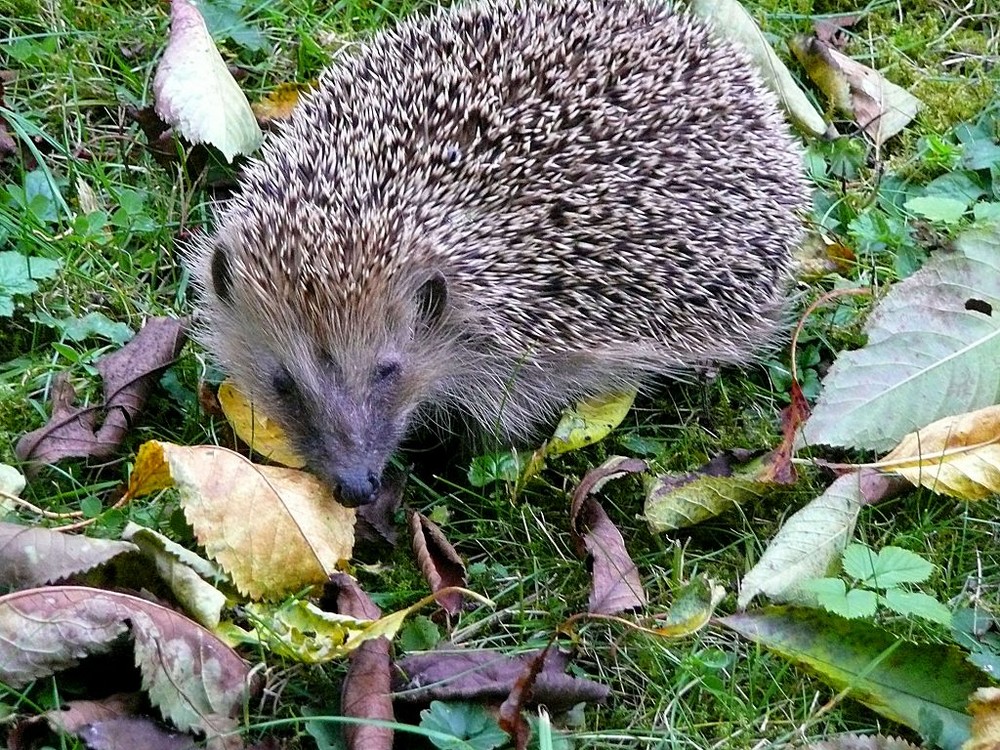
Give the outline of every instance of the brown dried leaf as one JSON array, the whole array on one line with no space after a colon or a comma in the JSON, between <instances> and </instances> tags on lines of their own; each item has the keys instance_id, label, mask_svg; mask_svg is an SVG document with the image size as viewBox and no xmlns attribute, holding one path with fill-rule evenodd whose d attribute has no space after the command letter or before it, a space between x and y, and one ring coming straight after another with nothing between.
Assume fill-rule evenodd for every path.
<instances>
[{"instance_id":1,"label":"brown dried leaf","mask_svg":"<svg viewBox=\"0 0 1000 750\"><path fill-rule=\"evenodd\" d=\"M402 472L387 471L373 502L357 508L357 523L355 532L358 545L384 542L395 547L398 535L394 516L401 504L407 476Z\"/></svg>"},{"instance_id":2,"label":"brown dried leaf","mask_svg":"<svg viewBox=\"0 0 1000 750\"><path fill-rule=\"evenodd\" d=\"M397 700L408 703L424 704L434 700L500 703L506 699L525 670L538 655L538 651L511 656L489 650L468 650L444 646L431 652L412 654L396 662L396 674L393 687L398 694ZM555 712L563 711L582 701L604 703L610 692L606 686L589 680L572 677L564 673L569 663L569 656L561 651L551 651L533 685L533 692L529 702L533 705L544 704Z\"/></svg>"},{"instance_id":3,"label":"brown dried leaf","mask_svg":"<svg viewBox=\"0 0 1000 750\"><path fill-rule=\"evenodd\" d=\"M24 591L0 597L0 681L15 687L73 666L85 656L106 652L124 632L132 633L137 663L151 702L176 726L182 730L197 729L212 737L232 730L247 693L250 673L247 664L229 647L205 629L170 609L129 595L82 587L58 586Z\"/></svg>"},{"instance_id":4,"label":"brown dried leaf","mask_svg":"<svg viewBox=\"0 0 1000 750\"><path fill-rule=\"evenodd\" d=\"M839 52L815 37L796 36L789 41L789 46L805 68L809 76L823 91L837 108L854 119L861 129L865 131L877 146L903 129L917 114L923 103L907 91L884 78L880 73Z\"/></svg>"},{"instance_id":5,"label":"brown dried leaf","mask_svg":"<svg viewBox=\"0 0 1000 750\"><path fill-rule=\"evenodd\" d=\"M16 155L18 151L17 143L9 133L4 118L0 115L0 159L7 157ZM4 101L5 87L5 78L0 76L0 106L6 106ZM0 71L1 74L6 71Z\"/></svg>"},{"instance_id":6,"label":"brown dried leaf","mask_svg":"<svg viewBox=\"0 0 1000 750\"><path fill-rule=\"evenodd\" d=\"M91 750L135 750L139 747L143 750L196 750L201 745L194 737L168 731L160 724L147 717L122 718L96 722L85 727L78 733ZM210 748L228 747L235 748L243 747L238 735L226 738L218 738L205 744Z\"/></svg>"},{"instance_id":7,"label":"brown dried leaf","mask_svg":"<svg viewBox=\"0 0 1000 750\"><path fill-rule=\"evenodd\" d=\"M498 726L513 739L517 750L525 750L531 735L530 727L524 716L526 705L533 696L535 683L544 666L547 657L552 647L551 643L536 654L523 668L510 693L501 705L498 720Z\"/></svg>"},{"instance_id":8,"label":"brown dried leaf","mask_svg":"<svg viewBox=\"0 0 1000 750\"><path fill-rule=\"evenodd\" d=\"M100 360L96 367L103 380L104 403L100 406L74 407L76 393L64 372L54 378L52 393L53 409L51 419L44 427L24 435L17 444L16 452L20 460L49 463L68 457L108 458L114 453L157 382L159 373L175 359L186 339L187 319L151 318L135 337L122 348Z\"/></svg>"},{"instance_id":9,"label":"brown dried leaf","mask_svg":"<svg viewBox=\"0 0 1000 750\"><path fill-rule=\"evenodd\" d=\"M413 548L419 566L433 593L444 588L454 586L465 587L467 580L466 571L463 561L438 526L421 514L415 512L410 514L409 519ZM450 615L457 615L462 609L462 595L456 592L449 592L435 597L439 605Z\"/></svg>"},{"instance_id":10,"label":"brown dried leaf","mask_svg":"<svg viewBox=\"0 0 1000 750\"><path fill-rule=\"evenodd\" d=\"M213 446L187 447L152 441L140 447L128 494L133 497L173 484L178 489L184 514L209 557L218 561L240 591L254 598L277 598L312 584L322 584L336 569L338 561L351 557L355 512L336 503L324 484L310 474L292 469L256 465L237 453Z\"/></svg>"},{"instance_id":11,"label":"brown dried leaf","mask_svg":"<svg viewBox=\"0 0 1000 750\"><path fill-rule=\"evenodd\" d=\"M646 600L636 565L627 553L622 535L610 520L599 503L589 495L600 490L607 481L631 474L644 472L648 467L643 460L613 457L599 467L588 472L575 490L571 506L570 524L577 553L589 561L592 574L592 584L588 611L597 614L612 614L639 609L645 605Z\"/></svg>"},{"instance_id":12,"label":"brown dried leaf","mask_svg":"<svg viewBox=\"0 0 1000 750\"><path fill-rule=\"evenodd\" d=\"M980 688L973 693L969 705L969 710L973 717L972 726L972 735L968 742L963 746L963 750L996 750L1000 745L1000 688Z\"/></svg>"},{"instance_id":13,"label":"brown dried leaf","mask_svg":"<svg viewBox=\"0 0 1000 750\"><path fill-rule=\"evenodd\" d=\"M816 20L814 24L814 31L817 38L822 42L836 49L842 49L846 47L849 37L846 30L853 26L860 20L861 16L856 14L843 14L845 15L829 16Z\"/></svg>"},{"instance_id":14,"label":"brown dried leaf","mask_svg":"<svg viewBox=\"0 0 1000 750\"><path fill-rule=\"evenodd\" d=\"M795 440L797 431L809 416L809 407L797 380L793 380L790 389L790 404L781 411L781 418L783 437L781 445L764 458L764 466L758 477L759 481L793 485L797 477L792 458L795 451Z\"/></svg>"},{"instance_id":15,"label":"brown dried leaf","mask_svg":"<svg viewBox=\"0 0 1000 750\"><path fill-rule=\"evenodd\" d=\"M62 580L70 576L88 571L119 555L137 552L138 548L131 543L111 540L96 539L63 533L43 528L34 528L0 521L0 586L15 588L33 587Z\"/></svg>"}]
</instances>

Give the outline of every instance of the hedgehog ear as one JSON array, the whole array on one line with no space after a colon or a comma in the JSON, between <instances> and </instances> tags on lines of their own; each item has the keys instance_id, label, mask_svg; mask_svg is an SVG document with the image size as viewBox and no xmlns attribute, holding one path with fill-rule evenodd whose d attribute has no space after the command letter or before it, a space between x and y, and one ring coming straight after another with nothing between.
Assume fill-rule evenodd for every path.
<instances>
[{"instance_id":1,"label":"hedgehog ear","mask_svg":"<svg viewBox=\"0 0 1000 750\"><path fill-rule=\"evenodd\" d=\"M223 247L217 246L213 252L211 260L211 279L213 288L219 299L226 303L231 302L231 295L232 277L228 255Z\"/></svg>"},{"instance_id":2,"label":"hedgehog ear","mask_svg":"<svg viewBox=\"0 0 1000 750\"><path fill-rule=\"evenodd\" d=\"M417 301L420 320L429 327L435 325L441 318L446 308L448 293L447 282L443 274L436 272L417 290Z\"/></svg>"}]
</instances>

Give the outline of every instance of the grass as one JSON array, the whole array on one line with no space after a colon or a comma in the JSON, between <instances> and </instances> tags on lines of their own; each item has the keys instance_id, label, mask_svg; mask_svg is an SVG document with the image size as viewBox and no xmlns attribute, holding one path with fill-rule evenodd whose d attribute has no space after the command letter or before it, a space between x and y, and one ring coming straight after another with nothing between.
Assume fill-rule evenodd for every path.
<instances>
[{"instance_id":1,"label":"grass","mask_svg":"<svg viewBox=\"0 0 1000 750\"><path fill-rule=\"evenodd\" d=\"M17 71L5 87L4 112L10 126L31 143L19 156L0 159L0 249L62 260L62 272L30 297L21 297L14 318L0 318L0 462L13 463L17 437L44 424L53 376L68 371L81 394L98 398L92 363L113 345L105 332L75 340L66 327L91 313L136 331L148 315L183 315L190 311L188 276L179 263L176 238L209 224L215 189L202 177L192 179L178 163L166 169L156 163L127 111L151 103L151 79L168 25L165 4L124 5L108 0L0 0L0 70ZM588 576L572 550L566 522L567 493L586 469L610 455L646 453L665 469L685 472L727 447L771 448L780 438L776 415L785 393L771 374L787 365L787 353L777 354L770 370L725 371L714 381L675 385L641 404L610 439L585 453L558 460L512 504L509 487L499 484L480 489L469 486L464 465L431 467L409 485L408 504L423 510L448 509L447 535L473 565L472 587L495 599L498 608L483 623L478 612L463 619L456 633L466 644L516 650L543 644L563 618L586 608ZM613 689L611 705L590 708L571 731L579 748L749 748L848 731L916 735L849 701L826 706L835 693L780 659L715 628L670 643L624 633L620 627L596 622L579 628L580 669ZM985 109L998 86L998 23L983 0L968 4L916 1L904 3L873 2L850 51L916 92L928 105L920 118L875 159L855 152L847 183L834 174L821 181L835 229L861 242L873 234L847 228L865 210L878 216L878 175L935 176L920 144ZM605 504L641 569L653 612L666 609L682 581L703 572L733 590L787 515L816 494L828 478L808 474L798 485L671 538L651 534L640 519L642 488L629 480L607 489ZM339 42L428 3L282 0L255 5L232 0L209 5L209 17L228 58L247 73L242 83L253 101L281 82L315 78ZM947 602L977 577L995 607L1000 563L988 555L998 532L996 500L965 509L922 491L865 511L857 536L875 548L894 543L925 555L940 567L932 591ZM97 498L106 508L138 445L151 437L190 445L228 440L227 431L198 409L199 381L218 377L201 352L190 345L168 373L116 460L98 466L72 462L42 470L29 484L24 497L48 511L76 510ZM328 711L338 702L341 665L309 668L272 662L268 677L283 687L282 698L249 722ZM809 368L820 375L839 348L856 343L865 305L846 304L817 316L802 341ZM387 609L413 602L427 590L405 545L382 559L378 574L359 568L362 584ZM113 538L129 518L191 542L168 499L102 514L89 533ZM849 11L853 4L770 0L758 6L767 31L780 36L809 30L807 14ZM891 281L900 275L899 246L865 256L854 273ZM812 148L825 166L840 158L825 144ZM37 686L29 698L48 703L52 681ZM291 746L314 747L314 741L298 729ZM731 592L721 610L732 611L736 602ZM21 521L39 522L20 510Z\"/></svg>"}]
</instances>

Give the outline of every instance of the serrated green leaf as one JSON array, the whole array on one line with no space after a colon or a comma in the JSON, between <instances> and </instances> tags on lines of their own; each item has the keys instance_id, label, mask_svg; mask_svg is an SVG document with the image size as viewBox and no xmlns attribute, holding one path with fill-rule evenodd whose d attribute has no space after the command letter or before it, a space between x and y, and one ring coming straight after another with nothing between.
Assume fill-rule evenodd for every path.
<instances>
[{"instance_id":1,"label":"serrated green leaf","mask_svg":"<svg viewBox=\"0 0 1000 750\"><path fill-rule=\"evenodd\" d=\"M778 601L799 601L802 597L801 586L806 582L824 576L839 557L851 537L862 503L858 476L853 474L838 478L826 491L788 519L768 546L758 562L747 574L742 582L738 603L741 608L746 607L755 596L762 593Z\"/></svg>"},{"instance_id":2,"label":"serrated green leaf","mask_svg":"<svg viewBox=\"0 0 1000 750\"><path fill-rule=\"evenodd\" d=\"M880 550L875 560L875 567L872 578L865 583L880 588L889 588L894 587L901 583L918 583L927 580L932 574L934 570L934 565L917 554L905 549L893 546L887 546Z\"/></svg>"},{"instance_id":3,"label":"serrated green leaf","mask_svg":"<svg viewBox=\"0 0 1000 750\"><path fill-rule=\"evenodd\" d=\"M841 354L824 380L824 391L800 434L796 445L821 444L862 449L889 450L907 434L945 416L971 411L1000 402L1000 379L996 378L995 363L1000 360L1000 316L984 314L979 306L966 307L971 298L1000 310L1000 226L966 230L956 242L957 253L935 257L913 276L894 286L875 312L867 328L868 344L861 350Z\"/></svg>"},{"instance_id":4,"label":"serrated green leaf","mask_svg":"<svg viewBox=\"0 0 1000 750\"><path fill-rule=\"evenodd\" d=\"M887 607L900 615L909 616L916 616L945 625L949 625L951 621L951 611L943 604L931 596L918 592L908 592L898 589L890 589L878 599Z\"/></svg>"}]
</instances>

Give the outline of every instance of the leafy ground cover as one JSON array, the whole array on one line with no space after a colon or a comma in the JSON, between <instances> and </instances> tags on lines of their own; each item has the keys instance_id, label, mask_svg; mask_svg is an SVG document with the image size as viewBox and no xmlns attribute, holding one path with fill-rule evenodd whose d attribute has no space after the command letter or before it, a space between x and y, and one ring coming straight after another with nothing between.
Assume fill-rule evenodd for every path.
<instances>
[{"instance_id":1,"label":"leafy ground cover","mask_svg":"<svg viewBox=\"0 0 1000 750\"><path fill-rule=\"evenodd\" d=\"M4 584L20 591L0 601L0 624L100 619L103 641L41 631L16 651L57 652L69 643L95 655L77 670L44 677L7 659L0 714L13 747L46 742L20 719L71 703L83 713L82 727L100 723L79 702L95 697L93 674L115 674L118 691L142 689L168 723L194 733L239 730L248 743L274 738L290 747L338 747L346 664L388 663L378 646L345 646L357 634L395 634L395 657L416 659L437 642L501 653L508 692L558 631L576 654L571 666L548 659L534 688L557 719L555 739L537 718L534 735L570 747L783 747L853 733L896 735L929 746L958 747L971 736L967 700L997 676L1000 599L996 440L995 309L1000 303L1000 99L1000 30L988 2L845 5L777 0L750 8L804 83L813 57L796 64L784 48L832 12L858 15L836 27L830 44L903 86L924 103L917 118L876 146L841 107L828 110L843 137L810 140L807 163L815 183L812 242L802 258L801 308L828 290L869 290L871 295L837 297L810 314L798 339L796 380L816 415L799 434L797 482L779 483L763 469L739 465L735 477L669 483L666 472L691 472L729 448L771 451L782 444L781 408L797 404L788 349L755 367L643 397L606 439L584 450L548 454L545 468L524 482L525 463L505 453L456 462L451 452L417 454L404 501L443 528L417 519L414 550L406 542L360 550L351 571L382 613L399 612L430 592L426 571L492 599L418 610L397 632L346 583L325 593L355 620L330 622L292 598L276 611L255 602L276 577L254 568L256 541L219 543L236 558L210 553L204 529L234 529L210 516L225 503L194 487L198 472L176 446L244 448L215 404L221 373L174 330L151 331L147 320L190 313L188 278L178 259L177 243L211 222L211 201L224 196L233 173L219 156L161 137L148 115L154 70L167 38L167 7L0 1L0 463L5 519L35 529L81 524L96 546L3 530ZM273 2L259 6L229 0L201 6L209 27L252 102L288 81L310 81L346 41L418 8L419 4ZM604 485L599 503L620 532L642 585L646 605L623 619L571 618L591 608L600 566L621 573L629 558L601 558L615 537L586 497L572 493L589 470L615 455L637 456L644 466L608 468L609 473L643 472L651 487L627 477ZM152 644L208 650L210 629L237 645L263 685L245 705L227 688L246 679L243 661L219 651L218 702L189 713L168 697ZM476 699L396 712L399 746L495 747L508 740L481 704L502 701ZM97 458L61 460L35 470L21 490L15 448L24 435L45 426L59 399L94 416L112 446ZM868 487L868 474L847 474L831 487L832 469L879 459L899 443L892 466L922 489ZM178 558L216 586L182 601L204 632L161 603L182 598L162 581L178 576ZM137 579L133 563L107 564L140 549L171 571ZM251 494L257 528L277 529L260 494ZM95 656L128 629L136 652ZM93 730L63 734L60 742L102 746ZM321 503L305 514L307 527L331 526ZM754 599L792 599L793 609L760 610ZM58 545L58 565L40 564L37 550ZM436 683L434 666L411 661L412 672ZM33 599L34 586L57 581L73 583ZM161 598L145 602L114 588L117 583ZM592 575L576 553L579 542L596 558ZM190 561L170 541L214 559ZM790 471L789 452L772 454L773 464ZM355 746L376 748L382 739L352 737ZM384 689L368 683L343 701ZM333 544L317 569L343 555ZM277 567L290 573L302 554ZM788 589L810 578L805 595Z\"/></svg>"}]
</instances>

